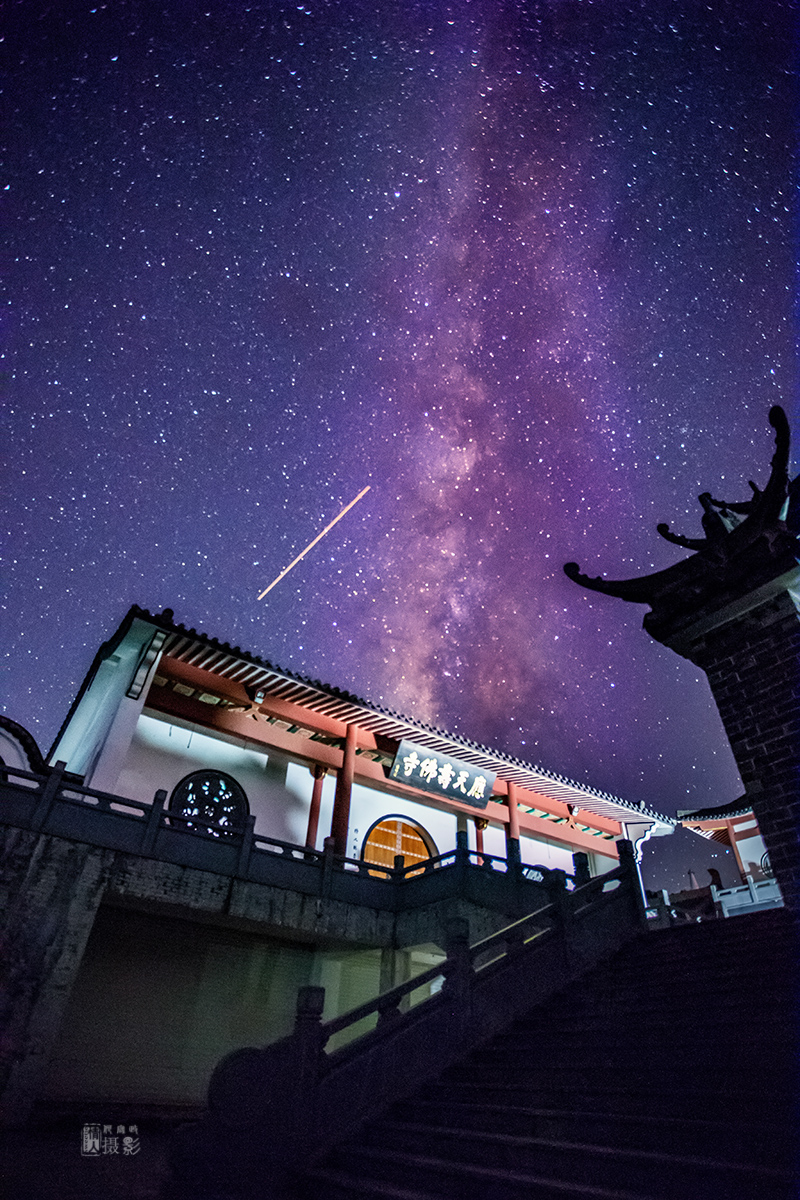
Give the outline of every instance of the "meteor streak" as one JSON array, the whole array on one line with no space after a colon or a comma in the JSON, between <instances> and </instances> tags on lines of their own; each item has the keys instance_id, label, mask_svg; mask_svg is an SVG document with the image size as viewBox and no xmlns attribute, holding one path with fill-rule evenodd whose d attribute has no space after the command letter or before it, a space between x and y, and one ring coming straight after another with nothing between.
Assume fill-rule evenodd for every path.
<instances>
[{"instance_id":1,"label":"meteor streak","mask_svg":"<svg viewBox=\"0 0 800 1200\"><path fill-rule=\"evenodd\" d=\"M346 514L370 489L369 484L350 502L342 509L339 513L301 552L258 596L259 601L263 599L271 589L275 587L289 572Z\"/></svg>"}]
</instances>

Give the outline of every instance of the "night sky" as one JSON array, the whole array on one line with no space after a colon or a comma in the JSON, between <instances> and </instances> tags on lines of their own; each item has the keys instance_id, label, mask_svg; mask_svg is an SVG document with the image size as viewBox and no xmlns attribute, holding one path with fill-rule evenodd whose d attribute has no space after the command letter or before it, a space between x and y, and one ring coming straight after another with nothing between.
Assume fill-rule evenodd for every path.
<instances>
[{"instance_id":1,"label":"night sky","mask_svg":"<svg viewBox=\"0 0 800 1200\"><path fill-rule=\"evenodd\" d=\"M548 0L544 2L311 0L306 4L116 0L107 4L26 0L8 6L10 168L5 195L8 390L5 710L48 748L96 650L134 602L322 681L663 812L730 801L743 790L704 676L641 631L644 607L584 592L562 574L564 561L619 579L665 566L686 553L658 538L656 522L699 536L701 490L729 500L749 498L748 478L765 483L773 447L769 405L796 406L793 303L793 5L776 0ZM663 858L659 887L713 864L709 845L685 833ZM261 603L257 595L365 485L371 491Z\"/></svg>"}]
</instances>

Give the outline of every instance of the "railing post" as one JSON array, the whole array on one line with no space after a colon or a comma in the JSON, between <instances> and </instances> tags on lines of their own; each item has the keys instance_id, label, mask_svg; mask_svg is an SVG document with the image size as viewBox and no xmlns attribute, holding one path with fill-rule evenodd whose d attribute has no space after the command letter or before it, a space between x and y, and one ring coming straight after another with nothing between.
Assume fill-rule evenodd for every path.
<instances>
[{"instance_id":1,"label":"railing post","mask_svg":"<svg viewBox=\"0 0 800 1200\"><path fill-rule=\"evenodd\" d=\"M32 816L31 824L33 829L37 831L41 830L47 818L58 791L61 786L66 769L66 761L59 760L51 769L45 783L39 800Z\"/></svg>"},{"instance_id":2,"label":"railing post","mask_svg":"<svg viewBox=\"0 0 800 1200\"><path fill-rule=\"evenodd\" d=\"M469 852L468 834L466 830L458 830L456 834L455 864L459 874L459 880L458 884L459 888L462 886L463 878L463 874L469 863L470 850Z\"/></svg>"},{"instance_id":3,"label":"railing post","mask_svg":"<svg viewBox=\"0 0 800 1200\"><path fill-rule=\"evenodd\" d=\"M141 853L148 854L152 852L160 825L168 793L163 789L158 789L155 794L151 808L148 814L141 845Z\"/></svg>"},{"instance_id":4,"label":"railing post","mask_svg":"<svg viewBox=\"0 0 800 1200\"><path fill-rule=\"evenodd\" d=\"M242 836L242 841L240 847L237 868L237 875L240 877L246 877L249 868L249 864L253 846L254 827L256 818L254 814L248 814Z\"/></svg>"},{"instance_id":5,"label":"railing post","mask_svg":"<svg viewBox=\"0 0 800 1200\"><path fill-rule=\"evenodd\" d=\"M576 888L582 886L590 881L590 875L588 853L577 851L572 854L573 864L574 880Z\"/></svg>"},{"instance_id":6,"label":"railing post","mask_svg":"<svg viewBox=\"0 0 800 1200\"><path fill-rule=\"evenodd\" d=\"M444 983L442 990L451 1003L459 1036L463 1036L468 1030L471 1016L471 994L472 972L469 942L469 923L465 917L452 917L445 922L445 949L447 957L443 965Z\"/></svg>"},{"instance_id":7,"label":"railing post","mask_svg":"<svg viewBox=\"0 0 800 1200\"><path fill-rule=\"evenodd\" d=\"M294 1112L290 1127L294 1135L293 1160L298 1163L305 1159L316 1146L319 1133L317 1125L318 1089L323 1042L321 1027L325 998L325 988L318 986L309 985L300 988L297 995L295 1023L293 1037L294 1045Z\"/></svg>"},{"instance_id":8,"label":"railing post","mask_svg":"<svg viewBox=\"0 0 800 1200\"><path fill-rule=\"evenodd\" d=\"M508 837L506 844L507 877L511 890L511 894L514 899L514 910L517 915L522 916L527 914L527 903L525 895L525 880L519 839Z\"/></svg>"},{"instance_id":9,"label":"railing post","mask_svg":"<svg viewBox=\"0 0 800 1200\"><path fill-rule=\"evenodd\" d=\"M321 895L323 899L329 898L331 893L332 883L333 864L335 845L335 840L333 836L329 836L324 839L323 848L323 865L321 885Z\"/></svg>"},{"instance_id":10,"label":"railing post","mask_svg":"<svg viewBox=\"0 0 800 1200\"><path fill-rule=\"evenodd\" d=\"M325 999L325 987L309 985L300 988L297 993L294 1034L298 1041L299 1054L298 1063L305 1074L312 1065L312 1073L316 1076L321 1048L321 1025Z\"/></svg>"},{"instance_id":11,"label":"railing post","mask_svg":"<svg viewBox=\"0 0 800 1200\"><path fill-rule=\"evenodd\" d=\"M572 959L571 946L571 908L569 902L570 898L566 888L567 873L561 869L551 869L546 880L548 895L554 911L554 926L562 944L564 962L568 970L571 968Z\"/></svg>"},{"instance_id":12,"label":"railing post","mask_svg":"<svg viewBox=\"0 0 800 1200\"><path fill-rule=\"evenodd\" d=\"M469 855L468 836L466 830L456 830L456 842L453 865L454 893L460 896L466 895L467 879L467 869L469 865Z\"/></svg>"},{"instance_id":13,"label":"railing post","mask_svg":"<svg viewBox=\"0 0 800 1200\"><path fill-rule=\"evenodd\" d=\"M509 839L507 843L506 854L509 871L520 873L522 862L521 857L520 844L518 839Z\"/></svg>"}]
</instances>

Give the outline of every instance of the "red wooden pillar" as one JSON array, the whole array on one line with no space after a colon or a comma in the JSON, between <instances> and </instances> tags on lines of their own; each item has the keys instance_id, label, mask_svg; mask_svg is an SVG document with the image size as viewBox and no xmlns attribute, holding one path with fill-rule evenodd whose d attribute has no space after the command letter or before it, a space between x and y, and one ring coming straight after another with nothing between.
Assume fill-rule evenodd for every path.
<instances>
[{"instance_id":1,"label":"red wooden pillar","mask_svg":"<svg viewBox=\"0 0 800 1200\"><path fill-rule=\"evenodd\" d=\"M508 822L505 829L506 837L506 855L508 861L517 863L521 862L519 818L517 795L517 786L510 780L507 784L508 793L507 794Z\"/></svg>"},{"instance_id":2,"label":"red wooden pillar","mask_svg":"<svg viewBox=\"0 0 800 1200\"><path fill-rule=\"evenodd\" d=\"M483 855L484 851L484 831L488 826L488 819L484 818L473 818L475 827L476 847L476 851L478 855Z\"/></svg>"},{"instance_id":3,"label":"red wooden pillar","mask_svg":"<svg viewBox=\"0 0 800 1200\"><path fill-rule=\"evenodd\" d=\"M725 823L731 848L733 852L742 883L746 883L747 868L742 859L741 854L738 848L734 822L726 819Z\"/></svg>"},{"instance_id":4,"label":"red wooden pillar","mask_svg":"<svg viewBox=\"0 0 800 1200\"><path fill-rule=\"evenodd\" d=\"M334 839L334 853L341 856L346 856L349 824L351 792L354 773L356 742L356 725L347 725L342 767L338 771L331 827L331 835Z\"/></svg>"},{"instance_id":5,"label":"red wooden pillar","mask_svg":"<svg viewBox=\"0 0 800 1200\"><path fill-rule=\"evenodd\" d=\"M326 768L317 763L312 769L314 781L307 827L306 846L311 849L315 849L316 844L324 778L326 774Z\"/></svg>"}]
</instances>

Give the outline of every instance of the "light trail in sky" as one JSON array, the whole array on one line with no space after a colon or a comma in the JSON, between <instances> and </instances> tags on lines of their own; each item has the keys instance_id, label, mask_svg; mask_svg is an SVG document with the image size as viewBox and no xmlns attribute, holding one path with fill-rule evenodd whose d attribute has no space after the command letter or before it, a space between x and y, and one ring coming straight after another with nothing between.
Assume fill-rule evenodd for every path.
<instances>
[{"instance_id":1,"label":"light trail in sky","mask_svg":"<svg viewBox=\"0 0 800 1200\"><path fill-rule=\"evenodd\" d=\"M369 484L350 502L336 516L301 552L258 596L260 602L291 570L346 514L370 489Z\"/></svg>"}]
</instances>

